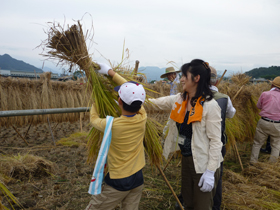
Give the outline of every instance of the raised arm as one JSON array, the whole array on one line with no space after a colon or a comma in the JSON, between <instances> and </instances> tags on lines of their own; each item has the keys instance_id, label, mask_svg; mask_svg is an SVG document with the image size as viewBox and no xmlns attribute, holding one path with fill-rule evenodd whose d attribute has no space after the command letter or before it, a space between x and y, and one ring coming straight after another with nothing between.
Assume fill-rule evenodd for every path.
<instances>
[{"instance_id":1,"label":"raised arm","mask_svg":"<svg viewBox=\"0 0 280 210\"><path fill-rule=\"evenodd\" d=\"M124 83L128 81L122 77L112 69L112 67L106 64L102 63L96 63L100 66L100 70L96 70L98 71L98 73L106 75L112 77L113 81L117 83L118 85L122 85Z\"/></svg>"}]
</instances>

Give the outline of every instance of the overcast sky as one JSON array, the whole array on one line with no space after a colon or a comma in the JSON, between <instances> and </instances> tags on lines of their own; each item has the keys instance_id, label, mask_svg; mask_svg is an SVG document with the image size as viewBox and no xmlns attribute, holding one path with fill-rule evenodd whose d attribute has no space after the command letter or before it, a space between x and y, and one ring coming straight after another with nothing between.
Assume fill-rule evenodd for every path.
<instances>
[{"instance_id":1,"label":"overcast sky","mask_svg":"<svg viewBox=\"0 0 280 210\"><path fill-rule=\"evenodd\" d=\"M179 67L195 58L199 58L209 62L213 66L221 72L225 69L244 72L256 67L267 67L273 65L280 66L280 0L237 0L233 1L215 0L198 0L194 1L180 0L144 0L138 1L130 0L75 0L1 0L0 25L0 55L7 53L13 57L41 68L44 58L40 54L42 49L35 49L47 36L44 32L47 28L47 22L55 22L73 24L73 20L79 20L83 18L83 26L87 29L94 27L94 43L89 50L93 55L93 60L103 61L100 54L114 62L121 62L123 43L125 39L125 46L130 52L130 65L134 66L135 60L140 60L140 66L151 66L166 67L168 61L174 61ZM54 68L53 64L46 62L45 66Z\"/></svg>"}]
</instances>

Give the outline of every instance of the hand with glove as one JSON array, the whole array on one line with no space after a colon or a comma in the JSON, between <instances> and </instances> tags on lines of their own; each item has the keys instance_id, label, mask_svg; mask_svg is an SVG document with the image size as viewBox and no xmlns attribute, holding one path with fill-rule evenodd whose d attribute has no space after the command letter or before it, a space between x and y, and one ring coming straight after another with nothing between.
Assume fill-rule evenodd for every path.
<instances>
[{"instance_id":1,"label":"hand with glove","mask_svg":"<svg viewBox=\"0 0 280 210\"><path fill-rule=\"evenodd\" d=\"M199 187L202 187L199 189L203 192L211 192L214 186L215 180L214 176L215 172L213 171L211 171L207 169L203 174L200 179L200 180L198 184Z\"/></svg>"},{"instance_id":2,"label":"hand with glove","mask_svg":"<svg viewBox=\"0 0 280 210\"><path fill-rule=\"evenodd\" d=\"M101 74L108 75L108 71L113 68L108 65L104 63L100 63L96 62L100 67L100 68L101 69L96 71Z\"/></svg>"}]
</instances>

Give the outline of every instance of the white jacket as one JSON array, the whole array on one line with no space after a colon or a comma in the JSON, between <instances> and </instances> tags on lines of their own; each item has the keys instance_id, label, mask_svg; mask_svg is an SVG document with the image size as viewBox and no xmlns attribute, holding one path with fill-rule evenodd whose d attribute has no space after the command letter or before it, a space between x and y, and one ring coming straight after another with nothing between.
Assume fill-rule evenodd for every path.
<instances>
[{"instance_id":1,"label":"white jacket","mask_svg":"<svg viewBox=\"0 0 280 210\"><path fill-rule=\"evenodd\" d=\"M221 110L217 102L213 98L212 100L204 102L203 107L203 111L202 118L201 122L192 122L192 129L193 133L191 142L192 152L193 159L196 173L204 173L207 169L213 171L220 167L220 163L223 159L221 152L222 147L221 136ZM176 142L178 135L178 131L175 120L170 119L168 133L164 143L163 154L166 159L167 159L170 152L174 152L179 147ZM155 99L148 99L152 102L154 110L160 110L171 111L174 107L176 101L180 103L182 102L181 92L176 95L172 95Z\"/></svg>"}]
</instances>

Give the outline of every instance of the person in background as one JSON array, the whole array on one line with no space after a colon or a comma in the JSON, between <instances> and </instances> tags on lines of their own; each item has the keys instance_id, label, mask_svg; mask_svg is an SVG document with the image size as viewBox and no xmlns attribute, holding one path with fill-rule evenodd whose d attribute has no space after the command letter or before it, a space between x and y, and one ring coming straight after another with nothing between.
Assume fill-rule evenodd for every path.
<instances>
[{"instance_id":1,"label":"person in background","mask_svg":"<svg viewBox=\"0 0 280 210\"><path fill-rule=\"evenodd\" d=\"M210 65L211 73L211 77L210 81L211 85L210 88L214 94L214 98L217 102L221 109L221 115L222 121L221 126L221 140L223 144L223 146L221 152L223 157L225 156L226 152L226 148L225 146L227 142L227 137L225 133L225 129L226 127L225 122L226 118L233 118L236 112L236 110L233 106L231 100L229 96L225 94L219 93L217 86L216 86L218 82L217 72L215 68L211 66ZM220 210L222 198L222 182L223 166L223 162L221 162L221 169L220 178L219 178L215 196L214 197L214 205L212 209L215 210Z\"/></svg>"},{"instance_id":2,"label":"person in background","mask_svg":"<svg viewBox=\"0 0 280 210\"><path fill-rule=\"evenodd\" d=\"M167 69L166 67L165 73L160 76L160 78L167 78L169 81L170 86L171 84L170 91L170 95L176 95L178 91L177 90L177 84L181 83L180 82L179 78L179 74L176 74L181 71L174 71L176 70L172 67L168 67Z\"/></svg>"},{"instance_id":3,"label":"person in background","mask_svg":"<svg viewBox=\"0 0 280 210\"><path fill-rule=\"evenodd\" d=\"M182 157L181 180L181 186L185 209L196 209L211 210L213 206L213 199L215 191L220 175L220 164L223 160L221 153L222 146L221 137L221 110L218 104L213 98L213 94L210 89L210 78L211 72L209 64L199 59L195 59L181 66L182 76L180 80L184 92L175 95L167 96L154 99L150 99L153 110L160 110L171 111L168 133L164 143L163 154L167 160L169 153L175 151L178 144L181 150Z\"/></svg>"},{"instance_id":4,"label":"person in background","mask_svg":"<svg viewBox=\"0 0 280 210\"><path fill-rule=\"evenodd\" d=\"M261 110L259 114L261 118L258 122L255 135L251 154L250 163L253 164L258 162L258 160L260 149L270 135L271 153L269 161L271 162L275 162L278 160L280 147L280 75L272 81L271 90L263 92L260 97L257 103L257 107Z\"/></svg>"},{"instance_id":5,"label":"person in background","mask_svg":"<svg viewBox=\"0 0 280 210\"><path fill-rule=\"evenodd\" d=\"M142 105L145 100L146 94L142 85L134 82L128 82L118 74L113 71L111 67L106 64L98 63L101 69L98 72L112 77L113 81L120 85L114 88L114 90L118 91L118 103L121 109L122 113L120 117L114 118L112 128L112 137L107 159L108 171L107 175L105 177L105 185L102 190L101 194L93 195L86 209L87 210L114 210L118 203L122 203L122 209L127 210L136 210L138 208L144 185L142 169L145 165L145 158L143 141L145 132L147 115ZM94 105L93 105L90 112L90 121L93 126L100 131L104 132L106 125L106 118L99 118L98 114Z\"/></svg>"}]
</instances>

